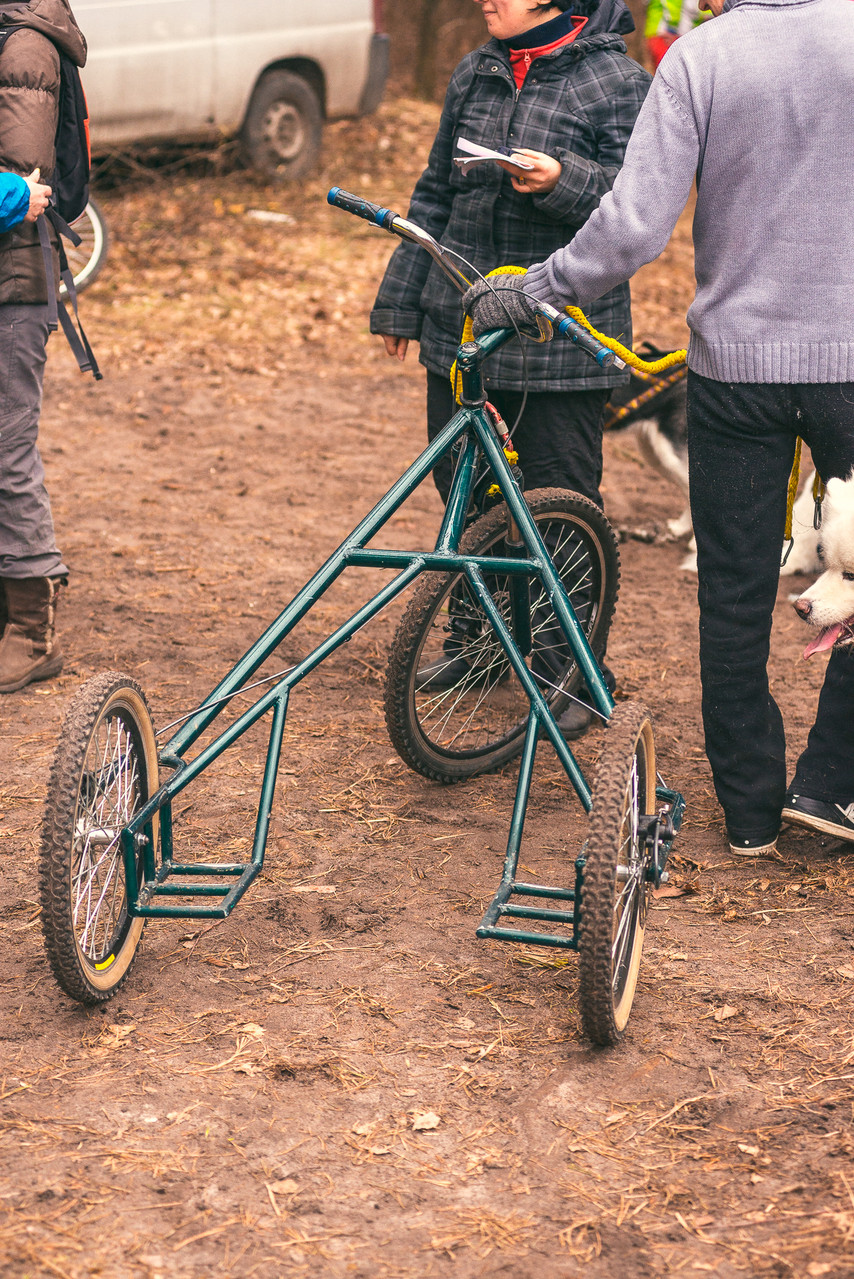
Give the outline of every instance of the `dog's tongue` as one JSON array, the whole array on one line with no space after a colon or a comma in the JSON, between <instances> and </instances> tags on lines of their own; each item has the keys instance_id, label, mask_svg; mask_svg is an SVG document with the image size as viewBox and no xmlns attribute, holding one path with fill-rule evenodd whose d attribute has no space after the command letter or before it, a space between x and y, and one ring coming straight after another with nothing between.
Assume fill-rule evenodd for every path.
<instances>
[{"instance_id":1,"label":"dog's tongue","mask_svg":"<svg viewBox=\"0 0 854 1279\"><path fill-rule=\"evenodd\" d=\"M806 659L816 653L829 650L836 642L844 629L845 623L837 623L832 626L825 628L808 644L803 653L803 658Z\"/></svg>"}]
</instances>

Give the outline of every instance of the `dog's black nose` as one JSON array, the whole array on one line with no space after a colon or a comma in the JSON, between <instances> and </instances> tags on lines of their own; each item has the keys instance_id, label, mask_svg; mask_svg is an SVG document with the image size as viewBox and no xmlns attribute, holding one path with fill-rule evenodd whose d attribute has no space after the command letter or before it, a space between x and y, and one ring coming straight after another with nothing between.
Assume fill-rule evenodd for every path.
<instances>
[{"instance_id":1,"label":"dog's black nose","mask_svg":"<svg viewBox=\"0 0 854 1279\"><path fill-rule=\"evenodd\" d=\"M803 597L801 597L794 602L794 607L796 611L803 620L808 620L812 611L812 605L810 601Z\"/></svg>"}]
</instances>

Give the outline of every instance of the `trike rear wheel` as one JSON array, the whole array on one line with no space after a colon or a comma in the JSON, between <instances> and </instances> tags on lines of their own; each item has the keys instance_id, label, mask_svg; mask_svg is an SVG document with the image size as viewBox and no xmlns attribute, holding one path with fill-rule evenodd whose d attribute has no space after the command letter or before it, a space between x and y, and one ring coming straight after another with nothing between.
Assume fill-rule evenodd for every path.
<instances>
[{"instance_id":1,"label":"trike rear wheel","mask_svg":"<svg viewBox=\"0 0 854 1279\"><path fill-rule=\"evenodd\" d=\"M385 702L387 725L394 748L411 768L434 780L451 783L499 768L520 752L528 719L529 701L512 671L500 643L463 573L428 573L421 580L402 619L390 650ZM526 501L592 649L597 658L604 652L619 587L619 557L615 535L601 510L586 498L564 490L543 489L525 493ZM581 683L580 673L564 637L543 584L537 579L530 584L530 613L533 648L526 662L556 715L561 713ZM502 503L474 522L461 540L460 552L480 556L505 556L510 514ZM511 629L510 577L486 571L486 584Z\"/></svg>"},{"instance_id":2,"label":"trike rear wheel","mask_svg":"<svg viewBox=\"0 0 854 1279\"><path fill-rule=\"evenodd\" d=\"M580 1008L586 1035L597 1045L614 1045L622 1038L630 1013L637 983L648 906L650 857L639 818L655 812L656 794L655 748L650 715L640 704L628 702L617 705L607 726L594 789L580 900L579 957Z\"/></svg>"},{"instance_id":3,"label":"trike rear wheel","mask_svg":"<svg viewBox=\"0 0 854 1279\"><path fill-rule=\"evenodd\" d=\"M158 787L157 749L150 712L142 689L135 681L115 672L105 672L88 680L73 699L64 721L49 780L41 846L40 879L43 931L48 958L56 980L67 994L85 1004L98 1004L113 996L126 979L138 949L145 920L129 915L120 833Z\"/></svg>"}]
</instances>

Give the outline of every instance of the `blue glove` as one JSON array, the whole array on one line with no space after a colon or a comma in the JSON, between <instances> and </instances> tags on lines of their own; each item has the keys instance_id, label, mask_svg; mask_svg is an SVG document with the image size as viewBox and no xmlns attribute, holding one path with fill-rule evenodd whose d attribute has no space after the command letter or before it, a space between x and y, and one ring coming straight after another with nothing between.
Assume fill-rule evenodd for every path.
<instances>
[{"instance_id":1,"label":"blue glove","mask_svg":"<svg viewBox=\"0 0 854 1279\"><path fill-rule=\"evenodd\" d=\"M523 275L504 275L478 281L462 296L464 310L472 317L474 333L476 337L489 330L517 326L522 334L543 341L544 332L537 320L536 305L533 299L523 291Z\"/></svg>"}]
</instances>

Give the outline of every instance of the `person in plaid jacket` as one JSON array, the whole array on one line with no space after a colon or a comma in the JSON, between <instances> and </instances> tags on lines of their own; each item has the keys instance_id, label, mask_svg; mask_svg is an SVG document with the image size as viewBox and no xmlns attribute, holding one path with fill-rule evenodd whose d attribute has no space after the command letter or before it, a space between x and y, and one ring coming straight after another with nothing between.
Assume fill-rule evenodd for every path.
<instances>
[{"instance_id":1,"label":"person in plaid jacket","mask_svg":"<svg viewBox=\"0 0 854 1279\"><path fill-rule=\"evenodd\" d=\"M484 274L501 265L529 266L563 247L583 225L617 178L632 128L650 84L650 75L628 56L622 36L635 28L622 0L475 0L482 8L491 40L465 57L453 72L428 164L414 190L408 216ZM582 493L601 506L602 426L605 406L612 388L627 380L627 373L601 369L570 343L525 344L526 368L519 342L505 345L485 366L488 396L511 425L529 392L514 438L528 488L559 487ZM405 241L392 254L371 314L371 332L382 336L389 355L404 359L410 340L420 342L420 362L426 366L428 434L432 440L455 410L448 374L458 348L464 318L458 293L425 252ZM458 136L491 148L512 147L528 158L535 168L520 179L492 163L480 165L464 177L453 161ZM595 328L631 343L630 287L623 283L595 303L588 315ZM589 726L591 714L575 704L567 711L566 736L577 736ZM450 487L451 463L444 458L434 476L444 501Z\"/></svg>"}]
</instances>

